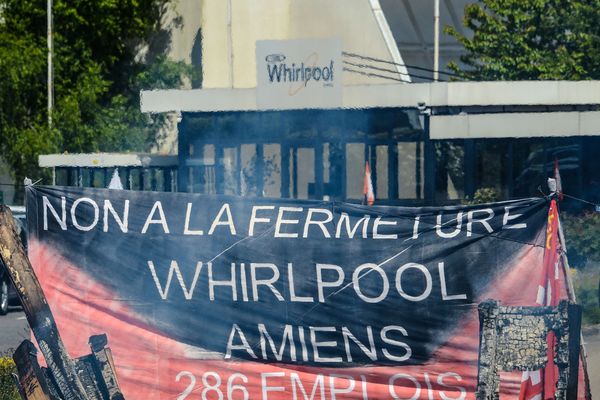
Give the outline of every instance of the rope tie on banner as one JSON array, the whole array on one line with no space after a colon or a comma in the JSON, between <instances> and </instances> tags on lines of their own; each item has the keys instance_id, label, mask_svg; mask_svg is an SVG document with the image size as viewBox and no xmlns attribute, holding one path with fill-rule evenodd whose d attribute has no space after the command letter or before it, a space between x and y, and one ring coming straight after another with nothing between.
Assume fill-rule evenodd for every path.
<instances>
[{"instance_id":1,"label":"rope tie on banner","mask_svg":"<svg viewBox=\"0 0 600 400\"><path fill-rule=\"evenodd\" d=\"M23 184L5 183L0 183L0 186L17 187L17 188L20 187L34 186L41 182L42 182L43 178L41 178L34 182L29 178L25 178Z\"/></svg>"},{"instance_id":2,"label":"rope tie on banner","mask_svg":"<svg viewBox=\"0 0 600 400\"><path fill-rule=\"evenodd\" d=\"M547 194L542 190L541 186L542 185L538 186L538 190L541 194L544 199L548 201L549 201L556 197L556 192L552 192L548 194Z\"/></svg>"},{"instance_id":3,"label":"rope tie on banner","mask_svg":"<svg viewBox=\"0 0 600 400\"><path fill-rule=\"evenodd\" d=\"M596 212L600 212L600 204L591 202L587 200L570 195L563 192L557 192L557 187L555 178L548 178L548 186L551 192L550 194L546 195L543 191L540 184L538 187L538 191L548 200L556 197L560 195L564 196L579 202L594 206Z\"/></svg>"},{"instance_id":4,"label":"rope tie on banner","mask_svg":"<svg viewBox=\"0 0 600 400\"><path fill-rule=\"evenodd\" d=\"M24 177L24 185L25 187L34 186L42 181L42 178L38 179L37 181L33 182L32 179L26 177L25 179Z\"/></svg>"},{"instance_id":5,"label":"rope tie on banner","mask_svg":"<svg viewBox=\"0 0 600 400\"><path fill-rule=\"evenodd\" d=\"M596 210L596 211L600 211L600 204L595 203L573 196L563 193L564 196L580 202L591 205L595 206Z\"/></svg>"}]
</instances>

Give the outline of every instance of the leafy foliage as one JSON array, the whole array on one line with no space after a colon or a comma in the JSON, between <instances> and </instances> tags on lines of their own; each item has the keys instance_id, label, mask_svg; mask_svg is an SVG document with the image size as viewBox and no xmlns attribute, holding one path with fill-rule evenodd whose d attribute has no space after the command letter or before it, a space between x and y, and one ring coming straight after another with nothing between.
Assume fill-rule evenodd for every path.
<instances>
[{"instance_id":1,"label":"leafy foliage","mask_svg":"<svg viewBox=\"0 0 600 400\"><path fill-rule=\"evenodd\" d=\"M600 78L600 25L598 21L598 9L600 9L600 0L480 0L476 3L467 5L464 14L464 25L473 32L472 37L463 36L454 27L447 27L445 31L456 38L465 48L466 54L461 57L461 61L468 67L463 70L454 62L448 66L466 79L477 80L550 80L557 79L576 80Z\"/></svg>"},{"instance_id":2,"label":"leafy foliage","mask_svg":"<svg viewBox=\"0 0 600 400\"><path fill-rule=\"evenodd\" d=\"M8 357L0 357L0 399L5 400L20 400L20 396L14 383L12 376L12 374L17 372L16 367L12 359Z\"/></svg>"},{"instance_id":3,"label":"leafy foliage","mask_svg":"<svg viewBox=\"0 0 600 400\"><path fill-rule=\"evenodd\" d=\"M55 106L52 129L47 124L46 0L0 0L0 154L11 167L18 181L26 175L38 176L37 155L48 152L145 151L157 140L160 129L164 122L164 116L149 117L139 112L139 91L143 89L179 87L191 74L192 67L165 59L170 43L169 29L174 26L163 26L164 16L171 11L168 0L54 0L54 62Z\"/></svg>"},{"instance_id":4,"label":"leafy foliage","mask_svg":"<svg viewBox=\"0 0 600 400\"><path fill-rule=\"evenodd\" d=\"M573 280L578 303L583 306L583 324L600 324L600 213L587 211L580 214L561 213L561 222L564 229L569 262L573 268Z\"/></svg>"},{"instance_id":5,"label":"leafy foliage","mask_svg":"<svg viewBox=\"0 0 600 400\"><path fill-rule=\"evenodd\" d=\"M566 238L566 242L570 262L575 267L584 267L588 261L595 263L600 264L600 213L587 211L580 214L561 213L561 219Z\"/></svg>"},{"instance_id":6,"label":"leafy foliage","mask_svg":"<svg viewBox=\"0 0 600 400\"><path fill-rule=\"evenodd\" d=\"M474 205L487 203L494 202L498 201L500 196L498 192L495 188L485 187L483 188L479 188L475 193L472 200L467 197L463 203L469 205Z\"/></svg>"},{"instance_id":7,"label":"leafy foliage","mask_svg":"<svg viewBox=\"0 0 600 400\"><path fill-rule=\"evenodd\" d=\"M465 7L464 24L473 34L464 36L451 26L444 30L459 41L465 47L465 54L460 57L464 68L453 62L448 66L466 80L571 80L600 79L600 0L479 0ZM589 323L600 323L600 308L598 304L598 280L600 276L600 213L587 212L579 215L560 213L565 233L570 264L578 270L573 272L578 301L584 308L584 322ZM481 188L471 200L467 198L467 204L477 204L498 199L498 193L492 188Z\"/></svg>"},{"instance_id":8,"label":"leafy foliage","mask_svg":"<svg viewBox=\"0 0 600 400\"><path fill-rule=\"evenodd\" d=\"M572 270L573 275L572 276L577 299L577 303L581 305L583 309L583 324L585 325L600 324L600 316L599 289L598 284L600 277L600 264L595 264L579 270Z\"/></svg>"}]
</instances>

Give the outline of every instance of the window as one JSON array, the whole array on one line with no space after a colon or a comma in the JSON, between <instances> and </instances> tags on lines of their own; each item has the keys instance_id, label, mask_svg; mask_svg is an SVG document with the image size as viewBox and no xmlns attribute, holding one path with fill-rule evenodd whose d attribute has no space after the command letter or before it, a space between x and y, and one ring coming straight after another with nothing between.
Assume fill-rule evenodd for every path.
<instances>
[{"instance_id":1,"label":"window","mask_svg":"<svg viewBox=\"0 0 600 400\"><path fill-rule=\"evenodd\" d=\"M195 192L233 194L252 197L285 197L303 199L322 199L362 201L365 160L370 160L373 183L378 204L393 204L401 200L422 200L424 191L423 133L413 110L393 109L370 109L366 110L314 110L202 113L184 114L180 132L180 146L190 149L189 154L180 153L180 187ZM194 149L201 149L200 154L195 154Z\"/></svg>"}]
</instances>

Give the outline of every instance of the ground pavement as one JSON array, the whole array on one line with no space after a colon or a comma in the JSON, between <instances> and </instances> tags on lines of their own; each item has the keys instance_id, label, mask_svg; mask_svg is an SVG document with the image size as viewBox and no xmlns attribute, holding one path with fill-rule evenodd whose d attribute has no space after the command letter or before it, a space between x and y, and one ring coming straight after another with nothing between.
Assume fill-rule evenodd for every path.
<instances>
[{"instance_id":1,"label":"ground pavement","mask_svg":"<svg viewBox=\"0 0 600 400\"><path fill-rule=\"evenodd\" d=\"M0 316L0 355L4 355L9 352L11 353L24 339L30 339L30 332L25 315L20 308L11 308L6 316Z\"/></svg>"}]
</instances>

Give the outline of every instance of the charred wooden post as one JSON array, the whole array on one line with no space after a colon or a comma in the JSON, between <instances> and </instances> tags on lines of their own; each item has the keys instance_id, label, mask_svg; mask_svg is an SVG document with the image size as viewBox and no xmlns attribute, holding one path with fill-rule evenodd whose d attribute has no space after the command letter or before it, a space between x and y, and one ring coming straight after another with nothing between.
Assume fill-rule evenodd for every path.
<instances>
[{"instance_id":1,"label":"charred wooden post","mask_svg":"<svg viewBox=\"0 0 600 400\"><path fill-rule=\"evenodd\" d=\"M58 398L51 394L49 384L48 386L46 375L43 368L39 366L37 358L37 350L31 341L25 339L14 353L13 358L17 367L18 375L18 385L19 391L23 399L39 400L54 399Z\"/></svg>"},{"instance_id":2,"label":"charred wooden post","mask_svg":"<svg viewBox=\"0 0 600 400\"><path fill-rule=\"evenodd\" d=\"M117 382L114 365L110 351L106 346L107 342L106 335L93 336L89 339L93 354L74 360L69 357L61 338L49 306L17 233L10 208L0 204L0 261L4 264L20 298L26 317L41 351L49 368L41 368L37 363L35 346L30 342L24 340L15 353L14 358L19 372L20 390L26 400L51 399L76 400L119 400L123 398Z\"/></svg>"},{"instance_id":3,"label":"charred wooden post","mask_svg":"<svg viewBox=\"0 0 600 400\"><path fill-rule=\"evenodd\" d=\"M123 396L120 391L116 376L116 371L111 350L106 347L107 343L107 336L104 334L90 337L89 342L94 360L93 364L100 375L101 379L97 379L102 388L108 395L110 400L122 400Z\"/></svg>"},{"instance_id":4,"label":"charred wooden post","mask_svg":"<svg viewBox=\"0 0 600 400\"><path fill-rule=\"evenodd\" d=\"M12 213L8 207L0 205L0 259L7 269L9 276L17 291L30 326L51 372L56 377L58 386L65 400L82 400L87 399L86 393L77 376L73 361L68 357L51 312L41 288L27 257L17 232Z\"/></svg>"},{"instance_id":5,"label":"charred wooden post","mask_svg":"<svg viewBox=\"0 0 600 400\"><path fill-rule=\"evenodd\" d=\"M562 300L557 307L528 306L530 307L500 306L496 300L487 300L479 304L480 335L478 377L476 399L481 400L498 400L500 387L499 371L535 371L545 367L548 358L547 335L551 330L557 337L554 362L558 369L558 377L554 399L559 400L573 400L577 398L577 388L579 365L581 307Z\"/></svg>"}]
</instances>

